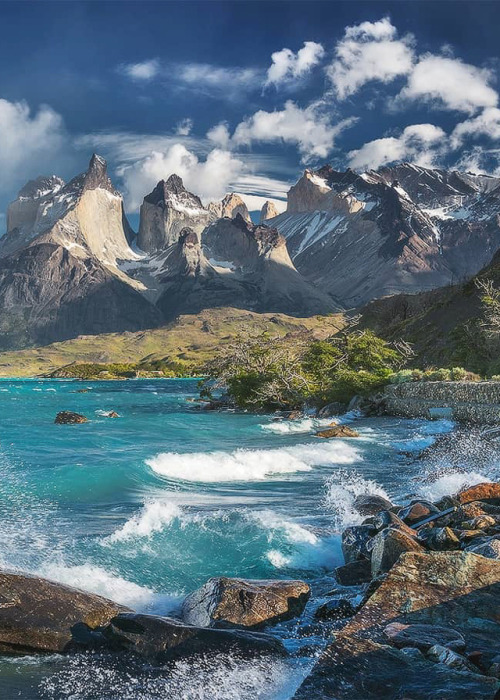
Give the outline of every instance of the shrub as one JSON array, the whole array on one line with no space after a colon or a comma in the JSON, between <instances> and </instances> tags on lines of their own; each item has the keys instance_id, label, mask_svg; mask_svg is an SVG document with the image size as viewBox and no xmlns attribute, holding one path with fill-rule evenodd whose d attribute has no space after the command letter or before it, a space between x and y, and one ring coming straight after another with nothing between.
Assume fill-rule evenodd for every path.
<instances>
[{"instance_id":1,"label":"shrub","mask_svg":"<svg viewBox=\"0 0 500 700\"><path fill-rule=\"evenodd\" d=\"M399 372L393 373L390 377L390 383L395 384L399 384L414 381L414 377L413 374L414 370L407 369L403 369L398 371Z\"/></svg>"},{"instance_id":2,"label":"shrub","mask_svg":"<svg viewBox=\"0 0 500 700\"><path fill-rule=\"evenodd\" d=\"M490 380L495 382L500 381L500 375L494 375L490 377Z\"/></svg>"},{"instance_id":3,"label":"shrub","mask_svg":"<svg viewBox=\"0 0 500 700\"><path fill-rule=\"evenodd\" d=\"M431 370L425 372L425 378L429 381L450 381L451 377L451 370L443 368L439 369Z\"/></svg>"},{"instance_id":4,"label":"shrub","mask_svg":"<svg viewBox=\"0 0 500 700\"><path fill-rule=\"evenodd\" d=\"M451 379L454 381L464 381L466 377L467 373L467 372L464 368L460 367L455 367L451 369Z\"/></svg>"}]
</instances>

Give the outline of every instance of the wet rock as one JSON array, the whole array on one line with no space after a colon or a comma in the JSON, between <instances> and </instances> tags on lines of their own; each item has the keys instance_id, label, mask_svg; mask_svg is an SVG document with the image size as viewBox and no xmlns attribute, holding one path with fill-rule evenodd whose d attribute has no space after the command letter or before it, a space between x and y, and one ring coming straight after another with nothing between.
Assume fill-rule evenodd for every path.
<instances>
[{"instance_id":1,"label":"wet rock","mask_svg":"<svg viewBox=\"0 0 500 700\"><path fill-rule=\"evenodd\" d=\"M310 588L305 582L294 580L250 580L222 577L210 579L206 584L188 596L183 603L182 615L185 622L202 627L232 625L249 628L253 628L267 624L272 624L298 616L302 613L310 595Z\"/></svg>"},{"instance_id":2,"label":"wet rock","mask_svg":"<svg viewBox=\"0 0 500 700\"><path fill-rule=\"evenodd\" d=\"M371 549L372 539L376 532L375 527L368 525L359 525L346 528L342 534L342 550L344 555L345 563L348 563L362 559L369 559L371 555Z\"/></svg>"},{"instance_id":3,"label":"wet rock","mask_svg":"<svg viewBox=\"0 0 500 700\"><path fill-rule=\"evenodd\" d=\"M419 522L432 515L438 514L441 511L429 501L421 500L414 500L407 506L398 511L398 515L407 525L414 526Z\"/></svg>"},{"instance_id":4,"label":"wet rock","mask_svg":"<svg viewBox=\"0 0 500 700\"><path fill-rule=\"evenodd\" d=\"M365 639L346 637L343 632L324 651L310 674L295 693L294 700L473 700L494 700L499 684L495 679L482 676L476 673L457 671L442 664L431 663L416 650L409 653Z\"/></svg>"},{"instance_id":5,"label":"wet rock","mask_svg":"<svg viewBox=\"0 0 500 700\"><path fill-rule=\"evenodd\" d=\"M316 437L325 438L352 438L359 437L359 433L355 430L345 425L335 425L324 430L318 431L315 435Z\"/></svg>"},{"instance_id":6,"label":"wet rock","mask_svg":"<svg viewBox=\"0 0 500 700\"><path fill-rule=\"evenodd\" d=\"M473 543L473 541L483 537L484 533L482 530L454 530L455 535L460 539L461 543L467 545Z\"/></svg>"},{"instance_id":7,"label":"wet rock","mask_svg":"<svg viewBox=\"0 0 500 700\"><path fill-rule=\"evenodd\" d=\"M241 657L250 658L264 654L286 655L285 649L280 641L268 634L232 629L216 629L192 626L175 619L150 615L127 613L114 617L104 631L104 635L110 648L114 650L127 650L157 663L163 663L170 660L210 653L234 653Z\"/></svg>"},{"instance_id":8,"label":"wet rock","mask_svg":"<svg viewBox=\"0 0 500 700\"><path fill-rule=\"evenodd\" d=\"M485 530L495 526L497 521L491 516L485 514L477 517L465 523L466 529Z\"/></svg>"},{"instance_id":9,"label":"wet rock","mask_svg":"<svg viewBox=\"0 0 500 700\"><path fill-rule=\"evenodd\" d=\"M4 572L0 572L0 654L28 654L36 652L60 653L69 650L76 641L73 630L91 630L106 625L113 617L126 608L99 596L87 593L34 576Z\"/></svg>"},{"instance_id":10,"label":"wet rock","mask_svg":"<svg viewBox=\"0 0 500 700\"><path fill-rule=\"evenodd\" d=\"M443 627L435 625L419 624L406 624L395 622L388 625L384 630L384 634L391 643L398 648L407 647L414 647L422 651L426 651L435 645L440 645L458 652L465 651L465 641L462 635L455 630L449 627Z\"/></svg>"},{"instance_id":11,"label":"wet rock","mask_svg":"<svg viewBox=\"0 0 500 700\"><path fill-rule=\"evenodd\" d=\"M314 618L321 620L339 620L351 617L355 614L355 609L349 600L342 598L334 598L319 606L315 613Z\"/></svg>"},{"instance_id":12,"label":"wet rock","mask_svg":"<svg viewBox=\"0 0 500 700\"><path fill-rule=\"evenodd\" d=\"M473 502L466 503L460 506L455 513L454 518L457 524L463 522L471 520L479 516L486 515L485 504L478 501L471 501Z\"/></svg>"},{"instance_id":13,"label":"wet rock","mask_svg":"<svg viewBox=\"0 0 500 700\"><path fill-rule=\"evenodd\" d=\"M427 650L427 658L436 663L440 663L458 671L477 673L478 671L477 667L475 666L465 658L448 647L437 644Z\"/></svg>"},{"instance_id":14,"label":"wet rock","mask_svg":"<svg viewBox=\"0 0 500 700\"><path fill-rule=\"evenodd\" d=\"M119 415L116 411L112 410L113 411L108 412L107 417L114 418L119 417Z\"/></svg>"},{"instance_id":15,"label":"wet rock","mask_svg":"<svg viewBox=\"0 0 500 700\"><path fill-rule=\"evenodd\" d=\"M372 576L375 577L382 573L389 571L398 560L401 554L412 551L418 552L423 550L422 546L412 537L400 530L391 527L379 532L373 539L373 543L371 559L371 568Z\"/></svg>"},{"instance_id":16,"label":"wet rock","mask_svg":"<svg viewBox=\"0 0 500 700\"><path fill-rule=\"evenodd\" d=\"M304 414L302 411L296 410L295 411L291 411L285 416L288 421L292 421L299 420L303 418L304 418Z\"/></svg>"},{"instance_id":17,"label":"wet rock","mask_svg":"<svg viewBox=\"0 0 500 700\"><path fill-rule=\"evenodd\" d=\"M484 501L496 505L500 505L500 483L492 482L485 482L463 489L456 497L460 504L464 504L473 501Z\"/></svg>"},{"instance_id":18,"label":"wet rock","mask_svg":"<svg viewBox=\"0 0 500 700\"><path fill-rule=\"evenodd\" d=\"M492 537L488 541L468 547L467 549L475 554L492 559L500 560L500 538Z\"/></svg>"},{"instance_id":19,"label":"wet rock","mask_svg":"<svg viewBox=\"0 0 500 700\"><path fill-rule=\"evenodd\" d=\"M371 494L363 494L356 497L353 504L355 509L360 515L367 516L375 515L382 511L393 509L393 504L382 496Z\"/></svg>"},{"instance_id":20,"label":"wet rock","mask_svg":"<svg viewBox=\"0 0 500 700\"><path fill-rule=\"evenodd\" d=\"M340 415L346 412L347 406L344 404L337 402L333 402L318 410L317 415L321 418L328 418Z\"/></svg>"},{"instance_id":21,"label":"wet rock","mask_svg":"<svg viewBox=\"0 0 500 700\"><path fill-rule=\"evenodd\" d=\"M380 531L388 527L392 527L393 529L397 529L412 537L416 536L416 531L407 525L394 513L390 511L382 511L375 516L374 515L373 524L377 531Z\"/></svg>"},{"instance_id":22,"label":"wet rock","mask_svg":"<svg viewBox=\"0 0 500 700\"><path fill-rule=\"evenodd\" d=\"M449 496L444 496L433 504L441 511L443 511L452 508L456 508L460 506L460 502L456 498Z\"/></svg>"},{"instance_id":23,"label":"wet rock","mask_svg":"<svg viewBox=\"0 0 500 700\"><path fill-rule=\"evenodd\" d=\"M84 416L78 413L70 411L62 411L57 414L54 422L57 424L78 424L88 422L88 419Z\"/></svg>"},{"instance_id":24,"label":"wet rock","mask_svg":"<svg viewBox=\"0 0 500 700\"><path fill-rule=\"evenodd\" d=\"M370 581L372 577L371 572L371 564L369 560L360 560L335 568L335 575L338 582L343 586L353 586L362 584Z\"/></svg>"},{"instance_id":25,"label":"wet rock","mask_svg":"<svg viewBox=\"0 0 500 700\"><path fill-rule=\"evenodd\" d=\"M432 528L419 530L418 540L424 544L426 548L435 551L447 551L460 549L460 541L451 528L447 527L436 527Z\"/></svg>"}]
</instances>

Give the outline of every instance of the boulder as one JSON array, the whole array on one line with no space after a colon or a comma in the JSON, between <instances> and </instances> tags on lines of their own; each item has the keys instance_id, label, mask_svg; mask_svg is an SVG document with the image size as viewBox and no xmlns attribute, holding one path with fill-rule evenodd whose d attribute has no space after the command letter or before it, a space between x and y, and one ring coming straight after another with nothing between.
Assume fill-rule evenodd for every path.
<instances>
[{"instance_id":1,"label":"boulder","mask_svg":"<svg viewBox=\"0 0 500 700\"><path fill-rule=\"evenodd\" d=\"M233 653L240 657L250 658L264 654L285 655L286 651L279 640L267 634L233 629L214 629L192 626L175 619L145 614L125 613L114 617L104 631L104 636L111 649L132 652L156 663L164 663L170 660L212 653Z\"/></svg>"},{"instance_id":2,"label":"boulder","mask_svg":"<svg viewBox=\"0 0 500 700\"><path fill-rule=\"evenodd\" d=\"M356 496L353 504L355 509L360 515L367 516L376 515L382 511L388 511L393 508L393 504L390 501L383 497L375 494L364 494Z\"/></svg>"},{"instance_id":3,"label":"boulder","mask_svg":"<svg viewBox=\"0 0 500 700\"><path fill-rule=\"evenodd\" d=\"M325 438L352 438L359 437L359 433L355 430L345 425L335 425L324 430L318 431L315 435L316 437Z\"/></svg>"},{"instance_id":4,"label":"boulder","mask_svg":"<svg viewBox=\"0 0 500 700\"><path fill-rule=\"evenodd\" d=\"M183 603L182 615L185 622L201 627L222 626L236 626L248 628L254 628L267 624L272 624L298 616L302 613L310 595L310 587L305 582L294 580L249 580L233 578L219 577L210 579L206 584L188 596Z\"/></svg>"},{"instance_id":5,"label":"boulder","mask_svg":"<svg viewBox=\"0 0 500 700\"><path fill-rule=\"evenodd\" d=\"M464 504L474 501L484 501L496 505L500 505L500 483L492 482L485 482L464 489L457 494L456 498L460 504Z\"/></svg>"},{"instance_id":6,"label":"boulder","mask_svg":"<svg viewBox=\"0 0 500 700\"><path fill-rule=\"evenodd\" d=\"M465 658L448 647L437 644L428 649L426 657L436 663L446 664L445 665L458 671L463 671L467 672L478 673L478 668Z\"/></svg>"},{"instance_id":7,"label":"boulder","mask_svg":"<svg viewBox=\"0 0 500 700\"><path fill-rule=\"evenodd\" d=\"M469 656L479 660L483 657L491 664L491 651L500 645L500 562L465 552L409 552L403 554L368 600L336 636L335 641L326 648L312 672L296 693L295 700L366 700L380 698L387 700L415 699L422 700L466 700L483 698L496 699L500 686L499 680L462 670L458 671L442 663L434 663L381 644L386 638L382 631L391 623L437 625L445 628L451 626L464 637Z\"/></svg>"},{"instance_id":8,"label":"boulder","mask_svg":"<svg viewBox=\"0 0 500 700\"><path fill-rule=\"evenodd\" d=\"M371 555L371 547L372 539L376 532L375 527L368 525L357 525L346 528L342 534L342 550L344 555L345 563L348 563L362 559L369 559Z\"/></svg>"},{"instance_id":9,"label":"boulder","mask_svg":"<svg viewBox=\"0 0 500 700\"><path fill-rule=\"evenodd\" d=\"M334 573L339 584L343 586L354 586L369 582L372 578L371 573L371 565L370 561L366 559L352 562L336 568Z\"/></svg>"},{"instance_id":10,"label":"boulder","mask_svg":"<svg viewBox=\"0 0 500 700\"><path fill-rule=\"evenodd\" d=\"M488 541L478 544L467 547L467 550L481 556L487 557L487 558L500 560L500 538L492 537Z\"/></svg>"},{"instance_id":11,"label":"boulder","mask_svg":"<svg viewBox=\"0 0 500 700\"><path fill-rule=\"evenodd\" d=\"M299 420L303 418L304 418L304 414L302 411L298 410L293 410L295 411L291 411L285 416L288 421L292 421Z\"/></svg>"},{"instance_id":12,"label":"boulder","mask_svg":"<svg viewBox=\"0 0 500 700\"><path fill-rule=\"evenodd\" d=\"M70 411L62 411L57 414L54 422L57 424L74 424L85 423L89 420L84 416L78 413Z\"/></svg>"},{"instance_id":13,"label":"boulder","mask_svg":"<svg viewBox=\"0 0 500 700\"><path fill-rule=\"evenodd\" d=\"M462 635L452 628L425 624L406 624L393 622L384 629L384 634L391 643L398 648L409 647L414 647L422 651L426 651L437 644L455 651L460 652L465 650L465 641Z\"/></svg>"},{"instance_id":14,"label":"boulder","mask_svg":"<svg viewBox=\"0 0 500 700\"><path fill-rule=\"evenodd\" d=\"M416 650L411 654L367 639L346 637L343 629L334 643L330 644L322 654L312 671L293 696L295 700L495 700L500 683L495 679L482 676L476 673L462 672L438 663L432 663Z\"/></svg>"},{"instance_id":15,"label":"boulder","mask_svg":"<svg viewBox=\"0 0 500 700\"><path fill-rule=\"evenodd\" d=\"M407 506L399 510L398 515L405 523L411 526L415 526L419 522L432 515L438 514L440 512L438 508L428 501L422 500L414 500Z\"/></svg>"},{"instance_id":16,"label":"boulder","mask_svg":"<svg viewBox=\"0 0 500 700\"><path fill-rule=\"evenodd\" d=\"M0 575L0 654L30 654L36 652L61 653L68 650L79 641L75 637L75 631L92 630L108 624L111 619L126 608L104 598L34 576L13 573L2 571Z\"/></svg>"},{"instance_id":17,"label":"boulder","mask_svg":"<svg viewBox=\"0 0 500 700\"><path fill-rule=\"evenodd\" d=\"M107 417L114 418L119 417L119 415L116 411L112 410L108 412Z\"/></svg>"},{"instance_id":18,"label":"boulder","mask_svg":"<svg viewBox=\"0 0 500 700\"><path fill-rule=\"evenodd\" d=\"M318 410L317 415L320 418L327 418L337 416L346 412L346 405L338 402L332 402Z\"/></svg>"},{"instance_id":19,"label":"boulder","mask_svg":"<svg viewBox=\"0 0 500 700\"><path fill-rule=\"evenodd\" d=\"M447 527L434 527L432 528L426 528L419 531L418 539L427 548L434 551L447 551L460 549L460 541L451 528Z\"/></svg>"},{"instance_id":20,"label":"boulder","mask_svg":"<svg viewBox=\"0 0 500 700\"><path fill-rule=\"evenodd\" d=\"M412 537L400 530L390 527L378 533L373 539L373 544L371 558L371 569L372 577L376 577L382 573L389 571L398 560L401 554L412 551L415 552L423 551L422 546Z\"/></svg>"},{"instance_id":21,"label":"boulder","mask_svg":"<svg viewBox=\"0 0 500 700\"><path fill-rule=\"evenodd\" d=\"M485 514L476 517L469 521L462 524L466 526L466 529L485 530L496 526L496 520L494 517Z\"/></svg>"},{"instance_id":22,"label":"boulder","mask_svg":"<svg viewBox=\"0 0 500 700\"><path fill-rule=\"evenodd\" d=\"M471 502L460 505L457 510L454 516L454 522L459 523L471 520L479 516L487 514L487 512L485 509L485 504L478 501L471 501Z\"/></svg>"},{"instance_id":23,"label":"boulder","mask_svg":"<svg viewBox=\"0 0 500 700\"><path fill-rule=\"evenodd\" d=\"M389 527L399 530L411 537L416 537L417 532L404 523L397 515L390 511L380 511L373 519L372 523L376 530L379 531Z\"/></svg>"},{"instance_id":24,"label":"boulder","mask_svg":"<svg viewBox=\"0 0 500 700\"><path fill-rule=\"evenodd\" d=\"M321 620L339 620L351 617L355 614L355 608L349 600L342 598L333 598L317 608L314 617Z\"/></svg>"}]
</instances>

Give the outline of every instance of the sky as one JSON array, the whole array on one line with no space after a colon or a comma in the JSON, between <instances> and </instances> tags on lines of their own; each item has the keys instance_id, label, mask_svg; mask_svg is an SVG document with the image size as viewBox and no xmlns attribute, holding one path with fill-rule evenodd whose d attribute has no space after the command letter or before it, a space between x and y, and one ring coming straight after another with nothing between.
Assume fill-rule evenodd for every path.
<instances>
[{"instance_id":1,"label":"sky","mask_svg":"<svg viewBox=\"0 0 500 700\"><path fill-rule=\"evenodd\" d=\"M287 191L305 168L314 168L328 162L340 170L350 167L360 171L404 160L428 167L446 167L500 175L499 43L500 3L487 1L431 0L388 2L294 0L131 2L43 2L0 2L0 218L0 231L5 228L5 210L25 182L41 174L58 174L67 180L85 168L94 151L108 159L110 175L123 196L133 225L143 198L160 181L176 171L189 189L208 202L232 191L245 194L251 209L258 209L266 199L285 200Z\"/></svg>"}]
</instances>

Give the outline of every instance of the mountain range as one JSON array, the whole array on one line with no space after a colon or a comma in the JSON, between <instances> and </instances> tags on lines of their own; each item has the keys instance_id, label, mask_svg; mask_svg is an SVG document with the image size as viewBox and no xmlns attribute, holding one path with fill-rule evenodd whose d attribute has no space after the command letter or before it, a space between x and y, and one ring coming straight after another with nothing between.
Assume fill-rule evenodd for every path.
<instances>
[{"instance_id":1,"label":"mountain range","mask_svg":"<svg viewBox=\"0 0 500 700\"><path fill-rule=\"evenodd\" d=\"M258 224L253 223L242 197L232 192L219 202L204 203L185 188L180 177L173 173L143 198L137 235L131 228L125 215L122 197L109 179L105 160L94 153L87 171L66 183L57 176L43 176L27 183L7 211L7 233L0 238L0 312L1 350L40 345L85 335L159 328L181 315L219 307L231 307L259 313L280 313L302 318L355 308L383 296L426 291L470 278L486 265L500 246L500 178L419 167L406 163L360 174L350 170L340 172L327 165L315 171L307 169L288 193L286 213L278 214L272 202L265 202Z\"/></svg>"}]
</instances>

